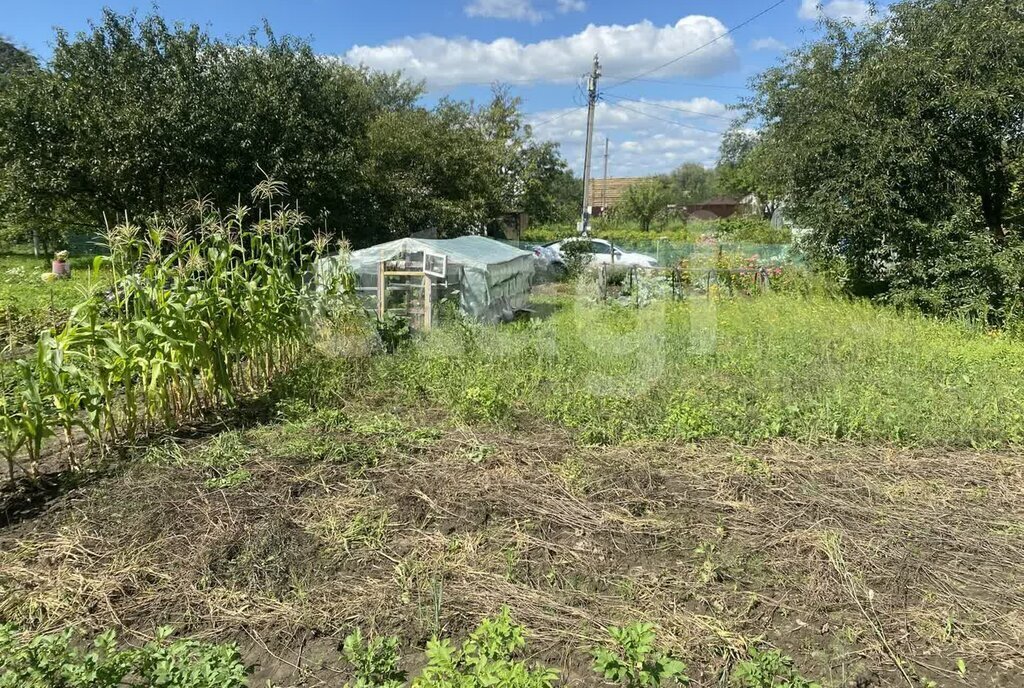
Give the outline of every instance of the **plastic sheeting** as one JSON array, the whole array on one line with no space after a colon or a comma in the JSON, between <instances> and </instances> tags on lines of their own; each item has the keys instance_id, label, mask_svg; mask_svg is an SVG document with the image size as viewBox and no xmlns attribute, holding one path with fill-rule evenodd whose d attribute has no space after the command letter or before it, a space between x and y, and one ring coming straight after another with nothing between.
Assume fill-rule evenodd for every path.
<instances>
[{"instance_id":1,"label":"plastic sheeting","mask_svg":"<svg viewBox=\"0 0 1024 688\"><path fill-rule=\"evenodd\" d=\"M466 236L450 239L405 238L351 252L348 262L362 288L376 287L378 266L381 261L400 260L422 265L424 253L429 256L428 263L433 267L439 263L434 258L445 257L447 261L445 277L435 279L445 296L457 291L462 312L487 323L510 319L516 310L526 305L535 268L533 254L489 238L476 236ZM322 258L321 272L338 268L339 257Z\"/></svg>"}]
</instances>

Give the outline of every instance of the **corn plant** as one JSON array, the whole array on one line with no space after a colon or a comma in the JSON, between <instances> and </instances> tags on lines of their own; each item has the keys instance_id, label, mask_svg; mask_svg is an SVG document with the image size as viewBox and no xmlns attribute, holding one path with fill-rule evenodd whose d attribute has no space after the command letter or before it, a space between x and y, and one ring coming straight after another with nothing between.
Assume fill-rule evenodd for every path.
<instances>
[{"instance_id":1,"label":"corn plant","mask_svg":"<svg viewBox=\"0 0 1024 688\"><path fill-rule=\"evenodd\" d=\"M24 447L29 459L29 473L34 474L46 439L61 430L71 466L77 466L72 430L80 427L101 454L109 444L129 445L146 432L199 418L211 408L236 404L240 395L266 391L274 378L293 367L307 347L313 319L334 312L323 305L351 286L351 277L342 273L328 283L312 281L314 261L329 248L330 238L319 232L308 242L302 234L307 217L280 201L286 187L268 178L252 191L255 208L240 204L222 215L203 197L187 205L181 212L136 224L126 217L105 230L108 255L96 259L94 273L107 266L113 278L109 298L92 289L59 332L47 331L40 336L33 359L19 363L19 389L2 407L3 449L13 478L15 455Z\"/></svg>"}]
</instances>

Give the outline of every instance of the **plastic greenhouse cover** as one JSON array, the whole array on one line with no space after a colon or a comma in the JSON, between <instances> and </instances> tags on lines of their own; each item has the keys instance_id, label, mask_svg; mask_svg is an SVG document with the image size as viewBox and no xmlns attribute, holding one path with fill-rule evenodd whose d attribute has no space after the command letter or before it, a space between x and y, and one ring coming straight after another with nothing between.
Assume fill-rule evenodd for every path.
<instances>
[{"instance_id":1,"label":"plastic greenhouse cover","mask_svg":"<svg viewBox=\"0 0 1024 688\"><path fill-rule=\"evenodd\" d=\"M354 251L350 259L353 268L358 269L368 264L375 265L383 260L389 260L408 253L426 252L448 256L449 260L467 267L486 268L519 259L532 260L532 254L509 245L486 237L474 236L465 236L451 239L429 239L405 238Z\"/></svg>"}]
</instances>

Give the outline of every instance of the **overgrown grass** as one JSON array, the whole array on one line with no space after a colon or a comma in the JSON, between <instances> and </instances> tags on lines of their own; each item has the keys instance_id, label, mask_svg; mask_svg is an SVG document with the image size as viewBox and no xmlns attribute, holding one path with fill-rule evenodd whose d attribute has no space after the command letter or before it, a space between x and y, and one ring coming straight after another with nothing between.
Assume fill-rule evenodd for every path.
<instances>
[{"instance_id":1,"label":"overgrown grass","mask_svg":"<svg viewBox=\"0 0 1024 688\"><path fill-rule=\"evenodd\" d=\"M849 439L917 444L996 445L1024 440L1024 343L951 324L879 308L868 303L774 293L759 298L660 304L638 310L612 305L586 305L555 298L550 319L492 329L463 324L446 328L393 356L374 359L362 384L415 400L426 398L443 405L467 420L526 427L536 417L571 428L584 443L611 443L661 439L694 440L721 436L749 443L777 436L818 442Z\"/></svg>"},{"instance_id":2,"label":"overgrown grass","mask_svg":"<svg viewBox=\"0 0 1024 688\"><path fill-rule=\"evenodd\" d=\"M30 250L18 250L0 255L0 344L5 346L23 344L35 341L40 330L58 326L66 320L71 308L83 300L83 292L93 277L89 273L93 255L71 256L72 278L49 281L43 279L51 270L49 257L34 257ZM101 279L109 279L109 270L101 273Z\"/></svg>"},{"instance_id":3,"label":"overgrown grass","mask_svg":"<svg viewBox=\"0 0 1024 688\"><path fill-rule=\"evenodd\" d=\"M791 242L792 236L788 227L773 228L770 222L756 217L738 216L719 220L686 220L676 217L657 222L647 231L643 230L637 222L600 218L595 218L591 232L593 236L624 244L646 243L660 240L678 243L683 242L692 243L710 235L724 242L762 244L783 244ZM540 243L560 240L576 234L575 224L557 224L530 227L523 234L522 241Z\"/></svg>"}]
</instances>

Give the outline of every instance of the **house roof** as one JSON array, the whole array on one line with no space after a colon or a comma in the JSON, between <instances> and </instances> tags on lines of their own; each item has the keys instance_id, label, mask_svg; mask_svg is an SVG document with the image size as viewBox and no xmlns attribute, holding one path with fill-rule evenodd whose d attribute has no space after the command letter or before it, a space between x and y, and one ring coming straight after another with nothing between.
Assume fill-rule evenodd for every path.
<instances>
[{"instance_id":1,"label":"house roof","mask_svg":"<svg viewBox=\"0 0 1024 688\"><path fill-rule=\"evenodd\" d=\"M592 179L588 201L588 205L595 207L610 207L615 205L622 197L629 186L650 179L647 177L618 177L620 178Z\"/></svg>"},{"instance_id":2,"label":"house roof","mask_svg":"<svg viewBox=\"0 0 1024 688\"><path fill-rule=\"evenodd\" d=\"M691 204L691 207L722 206L733 206L738 205L743 201L732 197L718 197L697 203Z\"/></svg>"}]
</instances>

